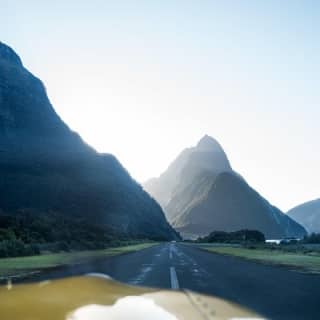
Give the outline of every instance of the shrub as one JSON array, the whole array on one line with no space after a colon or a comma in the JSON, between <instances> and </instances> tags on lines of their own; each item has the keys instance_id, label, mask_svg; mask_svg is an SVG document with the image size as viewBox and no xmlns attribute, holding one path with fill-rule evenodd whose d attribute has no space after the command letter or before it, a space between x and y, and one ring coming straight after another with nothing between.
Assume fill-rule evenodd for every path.
<instances>
[{"instance_id":1,"label":"shrub","mask_svg":"<svg viewBox=\"0 0 320 320\"><path fill-rule=\"evenodd\" d=\"M40 252L39 248L35 245L27 245L22 242L24 241L18 240L4 240L0 242L0 257L9 257L22 256L35 255L40 253Z\"/></svg>"}]
</instances>

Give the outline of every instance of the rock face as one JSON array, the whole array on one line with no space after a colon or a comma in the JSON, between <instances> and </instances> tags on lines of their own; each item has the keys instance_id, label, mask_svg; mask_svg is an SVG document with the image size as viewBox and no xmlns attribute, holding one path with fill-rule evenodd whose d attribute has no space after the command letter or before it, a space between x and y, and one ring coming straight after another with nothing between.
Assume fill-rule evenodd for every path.
<instances>
[{"instance_id":1,"label":"rock face","mask_svg":"<svg viewBox=\"0 0 320 320\"><path fill-rule=\"evenodd\" d=\"M132 238L177 239L177 234L167 222L161 208L130 176L114 156L107 154L100 154L83 142L79 135L71 131L55 112L47 97L45 89L41 81L24 68L18 56L11 48L0 42L0 215L14 215L25 211L32 215L55 214L82 219L85 223L98 225L119 235L124 235Z\"/></svg>"},{"instance_id":2,"label":"rock face","mask_svg":"<svg viewBox=\"0 0 320 320\"><path fill-rule=\"evenodd\" d=\"M144 187L162 206L169 221L183 236L192 238L205 235L213 231L225 231L229 232L244 229L255 229L264 233L267 238L280 238L290 236L303 236L306 232L304 228L270 204L245 182L243 178L233 170L223 149L216 140L208 136L204 136L199 142L196 147L185 149L159 178L153 178L145 183Z\"/></svg>"},{"instance_id":3,"label":"rock face","mask_svg":"<svg viewBox=\"0 0 320 320\"><path fill-rule=\"evenodd\" d=\"M320 233L320 199L316 199L302 204L295 207L288 211L287 214L289 216L296 221L305 227L306 230L310 233Z\"/></svg>"}]
</instances>

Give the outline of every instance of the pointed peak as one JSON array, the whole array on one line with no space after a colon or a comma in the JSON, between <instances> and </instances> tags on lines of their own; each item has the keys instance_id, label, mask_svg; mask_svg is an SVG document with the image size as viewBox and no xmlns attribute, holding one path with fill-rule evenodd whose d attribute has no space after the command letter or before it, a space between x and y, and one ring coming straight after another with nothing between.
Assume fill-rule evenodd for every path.
<instances>
[{"instance_id":1,"label":"pointed peak","mask_svg":"<svg viewBox=\"0 0 320 320\"><path fill-rule=\"evenodd\" d=\"M201 138L196 147L198 149L210 151L218 150L222 150L222 149L221 145L217 142L217 140L206 134Z\"/></svg>"},{"instance_id":2,"label":"pointed peak","mask_svg":"<svg viewBox=\"0 0 320 320\"><path fill-rule=\"evenodd\" d=\"M20 58L12 48L0 41L0 62L4 60L5 61L18 66L22 66L22 63Z\"/></svg>"}]
</instances>

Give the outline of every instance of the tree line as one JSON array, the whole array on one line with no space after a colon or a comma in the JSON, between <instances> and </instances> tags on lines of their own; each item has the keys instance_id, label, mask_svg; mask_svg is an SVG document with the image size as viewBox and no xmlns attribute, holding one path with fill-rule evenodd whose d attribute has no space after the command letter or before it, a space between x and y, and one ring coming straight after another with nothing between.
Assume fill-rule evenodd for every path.
<instances>
[{"instance_id":1,"label":"tree line","mask_svg":"<svg viewBox=\"0 0 320 320\"><path fill-rule=\"evenodd\" d=\"M265 237L263 233L257 230L251 230L243 229L245 230L233 231L235 232L215 231L211 232L210 234L204 237L199 237L195 242L216 243L214 242L221 243L231 243L254 242L265 242Z\"/></svg>"}]
</instances>

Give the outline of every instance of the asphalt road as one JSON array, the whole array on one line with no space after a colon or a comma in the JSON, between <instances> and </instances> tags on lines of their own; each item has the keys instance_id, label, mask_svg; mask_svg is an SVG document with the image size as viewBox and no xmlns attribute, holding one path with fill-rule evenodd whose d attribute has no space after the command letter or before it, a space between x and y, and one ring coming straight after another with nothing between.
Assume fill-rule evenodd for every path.
<instances>
[{"instance_id":1,"label":"asphalt road","mask_svg":"<svg viewBox=\"0 0 320 320\"><path fill-rule=\"evenodd\" d=\"M313 320L320 319L320 275L307 274L289 270L283 267L269 266L243 260L239 258L224 256L206 252L198 248L177 243L166 243L136 252L114 257L108 257L91 264L86 264L69 267L62 267L37 276L32 280L39 280L50 279L93 272L108 274L115 279L130 284L174 289L183 288L190 289L202 293L218 296L236 302L253 310L271 319L308 319Z\"/></svg>"}]
</instances>

